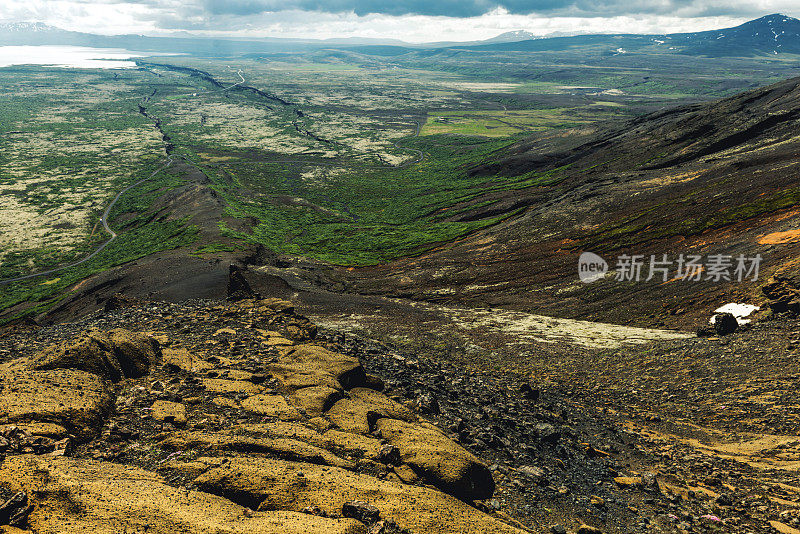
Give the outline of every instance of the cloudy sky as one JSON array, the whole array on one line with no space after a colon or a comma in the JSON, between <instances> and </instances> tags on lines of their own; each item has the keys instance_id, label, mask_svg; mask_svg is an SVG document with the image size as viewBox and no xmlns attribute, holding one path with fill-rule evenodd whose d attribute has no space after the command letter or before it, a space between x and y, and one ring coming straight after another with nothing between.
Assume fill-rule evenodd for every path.
<instances>
[{"instance_id":1,"label":"cloudy sky","mask_svg":"<svg viewBox=\"0 0 800 534\"><path fill-rule=\"evenodd\" d=\"M178 32L249 37L287 37L320 38L361 36L400 39L412 42L448 40L474 40L492 37L502 32L521 29L540 34L555 32L609 32L654 33L703 30L732 26L763 15L777 12L800 17L800 2L794 0L415 0L0 0L0 22L38 21L71 30L111 34L122 33L169 34Z\"/></svg>"}]
</instances>

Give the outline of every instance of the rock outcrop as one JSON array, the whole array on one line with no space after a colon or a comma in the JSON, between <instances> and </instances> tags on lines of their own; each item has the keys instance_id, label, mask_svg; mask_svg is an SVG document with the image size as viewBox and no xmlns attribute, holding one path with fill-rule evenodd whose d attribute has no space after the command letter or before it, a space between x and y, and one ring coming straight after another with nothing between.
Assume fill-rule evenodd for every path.
<instances>
[{"instance_id":1,"label":"rock outcrop","mask_svg":"<svg viewBox=\"0 0 800 534\"><path fill-rule=\"evenodd\" d=\"M472 500L491 498L495 481L486 465L408 407L380 391L383 381L367 375L358 358L335 351L335 346L310 342L317 330L285 301L246 299L215 308L208 313L238 318L236 323L186 344L158 332L138 333L121 329L88 331L27 357L0 364L0 423L11 424L27 445L5 450L8 456L0 471L0 488L25 496L28 509L18 526L38 532L98 532L339 533L384 532L439 533L514 533L522 530L473 506ZM77 446L55 446L57 438ZM52 447L28 446L37 443L52 443Z\"/></svg>"},{"instance_id":2,"label":"rock outcrop","mask_svg":"<svg viewBox=\"0 0 800 534\"><path fill-rule=\"evenodd\" d=\"M113 409L115 394L112 383L127 377L134 378L143 376L160 357L159 343L149 337L122 329L115 329L107 332L91 331L52 346L28 359L24 358L0 364L0 424L36 425L57 425L79 441L86 441L95 435Z\"/></svg>"},{"instance_id":3,"label":"rock outcrop","mask_svg":"<svg viewBox=\"0 0 800 534\"><path fill-rule=\"evenodd\" d=\"M0 423L5 424L51 423L66 429L79 440L89 440L102 425L105 419L113 409L113 392L108 383L99 376L85 371L66 369L56 369L44 371L37 371L18 366L5 364L0 367Z\"/></svg>"},{"instance_id":4,"label":"rock outcrop","mask_svg":"<svg viewBox=\"0 0 800 534\"><path fill-rule=\"evenodd\" d=\"M504 533L516 533L520 531L478 511L461 501L433 489L388 481L338 468L253 458L234 458L229 460L200 459L208 464L208 469L194 480L198 487L210 492L226 496L237 502L260 511L279 510L301 511L308 508L317 508L329 515L339 515L345 503L355 500L367 502L378 509L382 518L395 520L401 527L415 533L446 532L463 534Z\"/></svg>"},{"instance_id":5,"label":"rock outcrop","mask_svg":"<svg viewBox=\"0 0 800 534\"><path fill-rule=\"evenodd\" d=\"M444 491L467 500L490 498L494 491L494 482L490 471L479 459L451 440L438 428L428 423L413 424L395 419L383 418L377 421L377 429L388 442L398 448L403 461L422 477L429 480Z\"/></svg>"},{"instance_id":6,"label":"rock outcrop","mask_svg":"<svg viewBox=\"0 0 800 534\"><path fill-rule=\"evenodd\" d=\"M772 276L762 288L763 295L767 297L770 308L775 313L790 313L794 315L800 314L800 274L793 269L784 269L784 270Z\"/></svg>"},{"instance_id":7,"label":"rock outcrop","mask_svg":"<svg viewBox=\"0 0 800 534\"><path fill-rule=\"evenodd\" d=\"M297 512L277 511L255 512L224 498L200 491L171 487L160 475L137 468L106 462L30 456L18 456L6 460L0 469L0 480L36 497L31 511L27 518L27 526L32 531L43 534L91 532L98 534L118 534L123 532L251 534L308 534L357 534L365 532L364 525L357 520L340 518L325 518Z\"/></svg>"},{"instance_id":8,"label":"rock outcrop","mask_svg":"<svg viewBox=\"0 0 800 534\"><path fill-rule=\"evenodd\" d=\"M107 332L92 331L84 333L80 337L52 346L35 357L31 363L31 367L37 370L72 369L85 371L116 382L123 378L136 378L147 374L150 365L159 359L161 355L158 343L151 338L122 329L115 329Z\"/></svg>"}]
</instances>

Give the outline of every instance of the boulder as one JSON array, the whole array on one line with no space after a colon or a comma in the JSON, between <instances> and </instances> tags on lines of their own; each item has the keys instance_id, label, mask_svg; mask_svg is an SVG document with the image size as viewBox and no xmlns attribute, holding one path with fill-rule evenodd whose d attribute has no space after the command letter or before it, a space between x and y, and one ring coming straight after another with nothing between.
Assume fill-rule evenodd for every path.
<instances>
[{"instance_id":1,"label":"boulder","mask_svg":"<svg viewBox=\"0 0 800 534\"><path fill-rule=\"evenodd\" d=\"M788 313L795 315L800 314L800 274L796 267L792 266L784 269L772 276L762 288L762 292L769 302L769 306L774 313Z\"/></svg>"},{"instance_id":2,"label":"boulder","mask_svg":"<svg viewBox=\"0 0 800 534\"><path fill-rule=\"evenodd\" d=\"M734 315L730 313L718 313L714 319L714 326L715 330L718 335L727 335L735 332L738 328L738 322Z\"/></svg>"},{"instance_id":3,"label":"boulder","mask_svg":"<svg viewBox=\"0 0 800 534\"><path fill-rule=\"evenodd\" d=\"M116 534L123 532L146 532L156 534L308 534L364 534L364 525L353 519L334 519L287 511L254 512L224 498L199 491L171 487L157 474L140 469L107 462L98 462L60 457L51 458L26 455L7 458L0 468L0 482L17 488L33 498L33 508L27 520L30 530L42 534L69 534L73 533Z\"/></svg>"},{"instance_id":4,"label":"boulder","mask_svg":"<svg viewBox=\"0 0 800 534\"><path fill-rule=\"evenodd\" d=\"M357 358L333 352L319 346L308 344L301 344L287 351L275 362L267 365L266 371L282 383L286 393L292 393L299 389L316 386L325 386L335 389L349 389L363 385L366 379L365 371Z\"/></svg>"},{"instance_id":5,"label":"boulder","mask_svg":"<svg viewBox=\"0 0 800 534\"><path fill-rule=\"evenodd\" d=\"M124 329L118 328L107 332L111 342L112 348L122 370L124 376L130 378L137 378L147 374L151 365L158 361L162 356L159 343L151 337Z\"/></svg>"},{"instance_id":6,"label":"boulder","mask_svg":"<svg viewBox=\"0 0 800 534\"><path fill-rule=\"evenodd\" d=\"M134 378L146 375L151 365L162 356L158 342L147 336L122 329L115 329L107 332L95 330L86 332L75 338L49 347L35 356L31 362L31 367L36 370L73 369L89 372L113 381L118 381L123 378Z\"/></svg>"},{"instance_id":7,"label":"boulder","mask_svg":"<svg viewBox=\"0 0 800 534\"><path fill-rule=\"evenodd\" d=\"M406 421L412 421L416 418L409 409L379 392L368 388L355 388L349 391L350 398L360 402L371 407L371 411L379 414L383 417L399 419Z\"/></svg>"},{"instance_id":8,"label":"boulder","mask_svg":"<svg viewBox=\"0 0 800 534\"><path fill-rule=\"evenodd\" d=\"M402 460L409 465L421 476L446 492L465 500L484 499L490 498L494 494L495 485L491 472L479 459L449 438L438 428L428 423L414 424L394 419L378 419L376 427L387 441L399 449Z\"/></svg>"},{"instance_id":9,"label":"boulder","mask_svg":"<svg viewBox=\"0 0 800 534\"><path fill-rule=\"evenodd\" d=\"M99 376L90 372L68 369L55 369L43 371L33 371L15 361L0 366L0 424L7 423L27 424L32 423L52 423L67 430L81 440L92 439L114 407L114 394L109 383Z\"/></svg>"},{"instance_id":10,"label":"boulder","mask_svg":"<svg viewBox=\"0 0 800 534\"><path fill-rule=\"evenodd\" d=\"M234 457L223 463L209 458L209 469L193 481L200 489L229 498L241 504L263 512L274 510L301 511L315 506L328 515L335 516L341 514L344 504L351 501L364 501L379 509L383 519L392 520L413 533L428 534L444 533L475 534L520 534L524 532L485 514L455 498L431 488L405 485L399 482L383 481L368 475L358 474L342 469L262 458Z\"/></svg>"},{"instance_id":11,"label":"boulder","mask_svg":"<svg viewBox=\"0 0 800 534\"><path fill-rule=\"evenodd\" d=\"M390 418L410 421L414 419L413 414L408 409L379 392L365 388L355 388L350 391L350 397L337 401L325 415L333 423L338 427L348 432L366 434L370 433L379 418Z\"/></svg>"},{"instance_id":12,"label":"boulder","mask_svg":"<svg viewBox=\"0 0 800 534\"><path fill-rule=\"evenodd\" d=\"M122 368L114 354L110 338L100 331L83 332L79 337L49 347L35 356L30 365L36 370L71 369L84 371L116 382L122 378Z\"/></svg>"}]
</instances>

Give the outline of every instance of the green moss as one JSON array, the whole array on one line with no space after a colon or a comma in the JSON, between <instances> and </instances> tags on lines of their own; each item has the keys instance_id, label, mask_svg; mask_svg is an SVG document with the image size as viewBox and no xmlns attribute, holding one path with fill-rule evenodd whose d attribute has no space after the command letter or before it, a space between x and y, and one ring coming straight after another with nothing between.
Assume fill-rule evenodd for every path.
<instances>
[{"instance_id":1,"label":"green moss","mask_svg":"<svg viewBox=\"0 0 800 534\"><path fill-rule=\"evenodd\" d=\"M191 253L193 255L199 256L205 254L210 254L224 252L234 252L241 249L243 247L227 243L213 243L201 247Z\"/></svg>"},{"instance_id":2,"label":"green moss","mask_svg":"<svg viewBox=\"0 0 800 534\"><path fill-rule=\"evenodd\" d=\"M511 214L464 222L445 221L466 209L456 206L490 192L554 183L561 179L562 168L547 173L508 177L470 176L467 170L509 144L509 140L495 141L457 136L440 135L404 140L403 146L424 151L425 157L421 163L405 168L382 168L350 166L324 184L306 184L295 178L302 169L282 164L242 165L228 167L224 173L216 169L205 169L215 188L227 200L228 214L234 217L255 217L259 222L250 235L225 230L229 236L262 244L278 253L306 256L341 265L366 265L384 262L401 256L417 254L434 246L496 223Z\"/></svg>"},{"instance_id":3,"label":"green moss","mask_svg":"<svg viewBox=\"0 0 800 534\"><path fill-rule=\"evenodd\" d=\"M58 302L56 296L73 284L88 277L118 265L161 251L187 246L195 242L197 235L197 228L188 224L187 220L163 222L152 222L119 235L117 239L91 260L78 266L63 270L47 278L36 278L2 286L0 294L0 310L25 302L36 302L34 310L28 310L25 315L35 312L42 312ZM12 321L15 317L9 317L4 322Z\"/></svg>"}]
</instances>

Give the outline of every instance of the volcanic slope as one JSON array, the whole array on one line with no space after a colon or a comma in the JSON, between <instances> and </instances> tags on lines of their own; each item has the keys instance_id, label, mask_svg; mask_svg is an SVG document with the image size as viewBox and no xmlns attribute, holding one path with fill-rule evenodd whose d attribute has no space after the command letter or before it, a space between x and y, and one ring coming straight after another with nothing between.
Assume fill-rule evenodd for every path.
<instances>
[{"instance_id":1,"label":"volcanic slope","mask_svg":"<svg viewBox=\"0 0 800 534\"><path fill-rule=\"evenodd\" d=\"M489 193L472 201L458 218L468 220L525 208L518 216L422 255L379 266L337 274L357 291L448 303L496 306L557 316L649 326L690 327L716 307L727 302L756 302L761 299L761 287L770 276L795 268L800 234L796 229L800 186L797 179L800 168L800 79L793 79L716 102L701 104L655 113L620 125L606 125L538 135L494 153L469 173L486 177L487 188L500 177L526 175L538 185L521 190ZM676 261L679 255L727 255L762 256L758 280L732 281L689 281L678 279L675 262L665 283L660 275L648 282L616 281L612 275L589 285L577 281L578 256L586 250L603 255L614 272L616 258L623 253L645 256L642 279L646 278L650 254Z\"/></svg>"}]
</instances>

